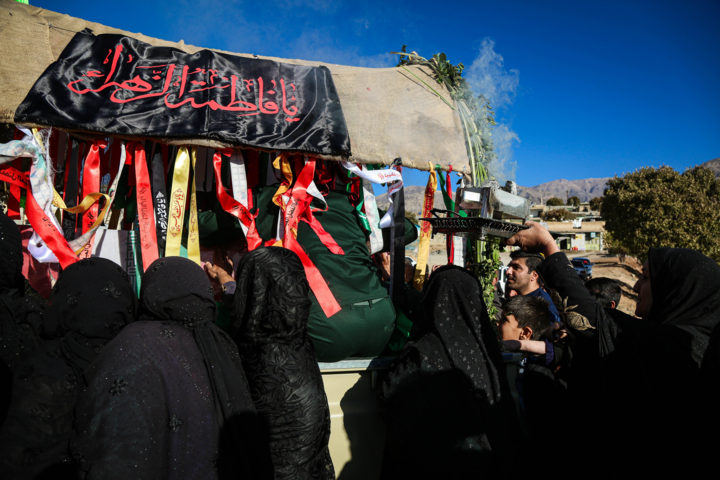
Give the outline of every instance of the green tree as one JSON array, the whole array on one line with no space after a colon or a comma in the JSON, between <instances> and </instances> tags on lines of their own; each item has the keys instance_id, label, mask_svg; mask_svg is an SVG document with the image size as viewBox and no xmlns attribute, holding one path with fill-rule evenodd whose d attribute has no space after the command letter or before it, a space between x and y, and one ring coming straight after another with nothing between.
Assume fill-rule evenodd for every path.
<instances>
[{"instance_id":1,"label":"green tree","mask_svg":"<svg viewBox=\"0 0 720 480\"><path fill-rule=\"evenodd\" d=\"M614 250L632 255L644 262L651 247L681 247L695 249L716 260L720 260L720 222L717 217L720 210L720 182L709 168L701 167L689 168L682 174L667 166L657 168L645 167L621 177L615 177L608 182L602 206L605 228L612 236Z\"/></svg>"},{"instance_id":2,"label":"green tree","mask_svg":"<svg viewBox=\"0 0 720 480\"><path fill-rule=\"evenodd\" d=\"M553 198L548 199L546 203L547 206L561 206L565 204L564 201L559 198L555 197L551 197Z\"/></svg>"},{"instance_id":3,"label":"green tree","mask_svg":"<svg viewBox=\"0 0 720 480\"><path fill-rule=\"evenodd\" d=\"M590 200L589 205L590 203L590 209L594 211L600 210L602 205L603 199L603 197L595 197Z\"/></svg>"},{"instance_id":4,"label":"green tree","mask_svg":"<svg viewBox=\"0 0 720 480\"><path fill-rule=\"evenodd\" d=\"M580 198L576 196L573 196L568 199L568 204L577 207L579 206L581 202Z\"/></svg>"},{"instance_id":5,"label":"green tree","mask_svg":"<svg viewBox=\"0 0 720 480\"><path fill-rule=\"evenodd\" d=\"M407 210L405 210L405 216L409 221L415 225L416 225L420 224L415 213Z\"/></svg>"},{"instance_id":6,"label":"green tree","mask_svg":"<svg viewBox=\"0 0 720 480\"><path fill-rule=\"evenodd\" d=\"M549 210L542 213L541 216L542 219L548 221L556 221L571 220L575 218L574 214L565 209L555 209L553 210Z\"/></svg>"}]
</instances>

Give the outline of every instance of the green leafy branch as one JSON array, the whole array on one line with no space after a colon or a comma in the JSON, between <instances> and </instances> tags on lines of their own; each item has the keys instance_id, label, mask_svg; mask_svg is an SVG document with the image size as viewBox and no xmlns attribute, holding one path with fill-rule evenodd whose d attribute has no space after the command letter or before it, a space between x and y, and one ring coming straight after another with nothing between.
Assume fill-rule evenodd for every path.
<instances>
[{"instance_id":1,"label":"green leafy branch","mask_svg":"<svg viewBox=\"0 0 720 480\"><path fill-rule=\"evenodd\" d=\"M402 68L443 100L449 107L458 112L462 122L469 156L474 185L479 185L488 179L487 166L494 157L490 128L496 124L493 111L487 99L482 95L475 97L468 83L462 76L464 64L453 65L448 61L445 53L436 54L429 60L419 55L415 52L407 52L404 44L400 52L390 52L401 56L397 67ZM433 71L437 83L446 87L457 108L452 105L443 95L409 69L409 65L417 65L429 67Z\"/></svg>"},{"instance_id":2,"label":"green leafy branch","mask_svg":"<svg viewBox=\"0 0 720 480\"><path fill-rule=\"evenodd\" d=\"M488 101L483 95L475 96L467 81L462 76L464 64L453 65L448 61L445 53L435 54L429 60L413 52L408 52L404 44L400 52L390 52L401 56L398 66L414 77L445 102L449 107L458 112L462 122L471 166L473 185L479 186L489 178L488 165L495 157L491 128L496 125L493 111ZM491 318L495 317L496 309L493 305L494 289L492 282L500 263L499 254L499 239L489 239L483 242L474 241L475 274L481 279L484 300ZM407 67L413 65L429 67L434 74L437 83L446 87L457 108L450 103L443 95Z\"/></svg>"}]
</instances>

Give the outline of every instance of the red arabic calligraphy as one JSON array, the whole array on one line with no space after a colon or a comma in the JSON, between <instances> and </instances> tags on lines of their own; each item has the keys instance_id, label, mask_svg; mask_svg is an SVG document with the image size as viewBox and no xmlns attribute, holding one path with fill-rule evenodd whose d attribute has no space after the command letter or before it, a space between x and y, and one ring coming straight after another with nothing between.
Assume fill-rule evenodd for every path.
<instances>
[{"instance_id":1,"label":"red arabic calligraphy","mask_svg":"<svg viewBox=\"0 0 720 480\"><path fill-rule=\"evenodd\" d=\"M74 93L84 95L90 92L97 93L109 88L114 88L109 98L112 103L124 104L154 97L162 97L167 108L174 109L187 105L197 109L208 107L213 110L238 112L238 116L273 115L280 113L280 104L288 122L297 122L301 120L297 116L299 112L295 95L296 87L293 83L286 84L285 79L279 78L280 93L277 89L278 83L275 79L269 79L273 89L266 89L268 82L262 76L250 79L240 78L234 74L222 74L216 69L193 68L192 72L190 66L173 64L155 65L136 65L131 79L120 81L113 80L123 53L123 46L119 43L114 50L109 51L103 63L107 64L112 54L109 73L105 75L99 69L89 69L79 79L68 82L67 87ZM219 101L207 98L208 94L202 94L198 97L191 95L211 90L229 90L229 101ZM104 83L98 87L93 89L92 80L104 77ZM132 63L134 56L128 53L128 59L125 63ZM250 98L242 99L243 95Z\"/></svg>"}]
</instances>

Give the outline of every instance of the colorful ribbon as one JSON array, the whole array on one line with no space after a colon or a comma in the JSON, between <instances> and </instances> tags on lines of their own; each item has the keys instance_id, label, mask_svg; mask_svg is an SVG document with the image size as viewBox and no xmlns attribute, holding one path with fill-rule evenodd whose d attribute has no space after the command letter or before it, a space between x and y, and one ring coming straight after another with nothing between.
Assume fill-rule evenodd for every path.
<instances>
[{"instance_id":1,"label":"colorful ribbon","mask_svg":"<svg viewBox=\"0 0 720 480\"><path fill-rule=\"evenodd\" d=\"M188 235L188 240L187 244L188 258L201 266L199 235L196 193L196 182L193 177L192 186L192 191L191 196ZM197 148L193 146L191 153L191 158L193 174L195 176L196 156Z\"/></svg>"},{"instance_id":2,"label":"colorful ribbon","mask_svg":"<svg viewBox=\"0 0 720 480\"><path fill-rule=\"evenodd\" d=\"M83 199L92 193L100 192L100 149L106 149L108 141L103 139L94 141L91 145L83 167L82 194ZM99 204L95 203L84 213L82 220L82 234L86 233L98 217Z\"/></svg>"},{"instance_id":3,"label":"colorful ribbon","mask_svg":"<svg viewBox=\"0 0 720 480\"><path fill-rule=\"evenodd\" d=\"M285 213L285 234L282 241L284 247L289 249L298 255L302 263L311 288L317 299L324 313L328 318L340 311L340 307L324 279L317 268L312 262L296 239L292 231L296 230L298 222L309 209L313 197L307 193L307 189L314 177L315 165L315 159L309 159L305 165L290 193L290 198L284 209ZM324 244L328 238L322 239Z\"/></svg>"},{"instance_id":4,"label":"colorful ribbon","mask_svg":"<svg viewBox=\"0 0 720 480\"><path fill-rule=\"evenodd\" d=\"M180 248L182 240L183 229L185 210L187 199L187 192L189 172L191 159L187 147L183 146L178 149L175 163L170 198L168 229L168 233L166 245L166 256L180 256Z\"/></svg>"},{"instance_id":5,"label":"colorful ribbon","mask_svg":"<svg viewBox=\"0 0 720 480\"><path fill-rule=\"evenodd\" d=\"M446 246L448 257L448 263L460 266L464 266L464 259L466 246L466 242L464 238L453 236L448 233ZM446 177L447 183L447 188L442 175L442 167L438 164L434 167L438 174L438 178L446 209L453 212L455 211L455 203L452 198L452 188L450 174L453 170L451 165ZM465 218L468 215L463 210L459 210L458 215Z\"/></svg>"},{"instance_id":6,"label":"colorful ribbon","mask_svg":"<svg viewBox=\"0 0 720 480\"><path fill-rule=\"evenodd\" d=\"M160 145L156 144L151 161L152 175L153 199L155 212L156 228L156 237L158 244L158 253L160 257L164 255L168 221L167 191L166 186L166 170L168 150L167 145Z\"/></svg>"},{"instance_id":7,"label":"colorful ribbon","mask_svg":"<svg viewBox=\"0 0 720 480\"><path fill-rule=\"evenodd\" d=\"M32 194L29 178L24 174L11 166L0 166L0 180L4 181L10 184L26 189L27 193L26 208L26 214L31 225L53 252L63 268L70 266L78 260L75 254L71 249L64 238L57 229L52 221L40 207Z\"/></svg>"},{"instance_id":8,"label":"colorful ribbon","mask_svg":"<svg viewBox=\"0 0 720 480\"><path fill-rule=\"evenodd\" d=\"M224 211L238 218L240 221L248 230L246 237L248 245L248 250L251 251L262 245L262 240L257 232L254 217L250 213L246 206L236 200L228 194L222 183L221 169L222 167L222 155L232 155L232 149L225 149L223 150L216 150L213 157L213 166L215 174L216 192L217 197Z\"/></svg>"},{"instance_id":9,"label":"colorful ribbon","mask_svg":"<svg viewBox=\"0 0 720 480\"><path fill-rule=\"evenodd\" d=\"M247 208L248 208L248 190L244 156L240 151L234 151L230 157L230 173L233 192L233 198L238 202ZM241 221L240 224L243 232L247 237L248 229Z\"/></svg>"},{"instance_id":10,"label":"colorful ribbon","mask_svg":"<svg viewBox=\"0 0 720 480\"><path fill-rule=\"evenodd\" d=\"M425 280L425 274L429 251L429 246L431 234L431 224L427 221L421 221L421 225L418 252L418 260L416 265L414 274L413 285L416 290L421 291ZM424 196L423 213L423 218L430 218L434 203L434 196L437 185L437 174L430 164L430 175L426 187Z\"/></svg>"},{"instance_id":11,"label":"colorful ribbon","mask_svg":"<svg viewBox=\"0 0 720 480\"><path fill-rule=\"evenodd\" d=\"M132 160L135 166L136 193L138 208L138 223L142 253L142 259L143 271L147 270L151 263L158 259L158 251L154 212L154 206L151 185L147 165L146 152L142 142L131 142L128 146L128 151L132 156Z\"/></svg>"}]
</instances>

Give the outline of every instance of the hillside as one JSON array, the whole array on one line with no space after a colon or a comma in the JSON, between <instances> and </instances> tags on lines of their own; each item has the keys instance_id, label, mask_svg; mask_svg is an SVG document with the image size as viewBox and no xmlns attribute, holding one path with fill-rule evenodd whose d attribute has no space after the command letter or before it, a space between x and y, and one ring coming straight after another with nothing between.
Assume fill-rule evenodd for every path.
<instances>
[{"instance_id":1,"label":"hillside","mask_svg":"<svg viewBox=\"0 0 720 480\"><path fill-rule=\"evenodd\" d=\"M715 159L714 159L704 163L701 166L707 167L715 173L716 178L720 178L720 157Z\"/></svg>"},{"instance_id":2,"label":"hillside","mask_svg":"<svg viewBox=\"0 0 720 480\"><path fill-rule=\"evenodd\" d=\"M424 199L425 186L408 186L404 188L405 198L405 205L406 211L410 211L416 213L416 214L421 213ZM381 209L386 210L388 206L387 194L383 194L376 197L377 206ZM437 191L434 197L434 208L441 209L445 209L445 207L441 192Z\"/></svg>"},{"instance_id":3,"label":"hillside","mask_svg":"<svg viewBox=\"0 0 720 480\"><path fill-rule=\"evenodd\" d=\"M556 197L563 199L574 196L578 196L583 203L593 198L602 196L606 183L609 178L591 178L589 179L571 180L561 179L545 183L532 187L525 187L519 186L518 191L519 195L530 200L533 204L544 204L549 198Z\"/></svg>"}]
</instances>

